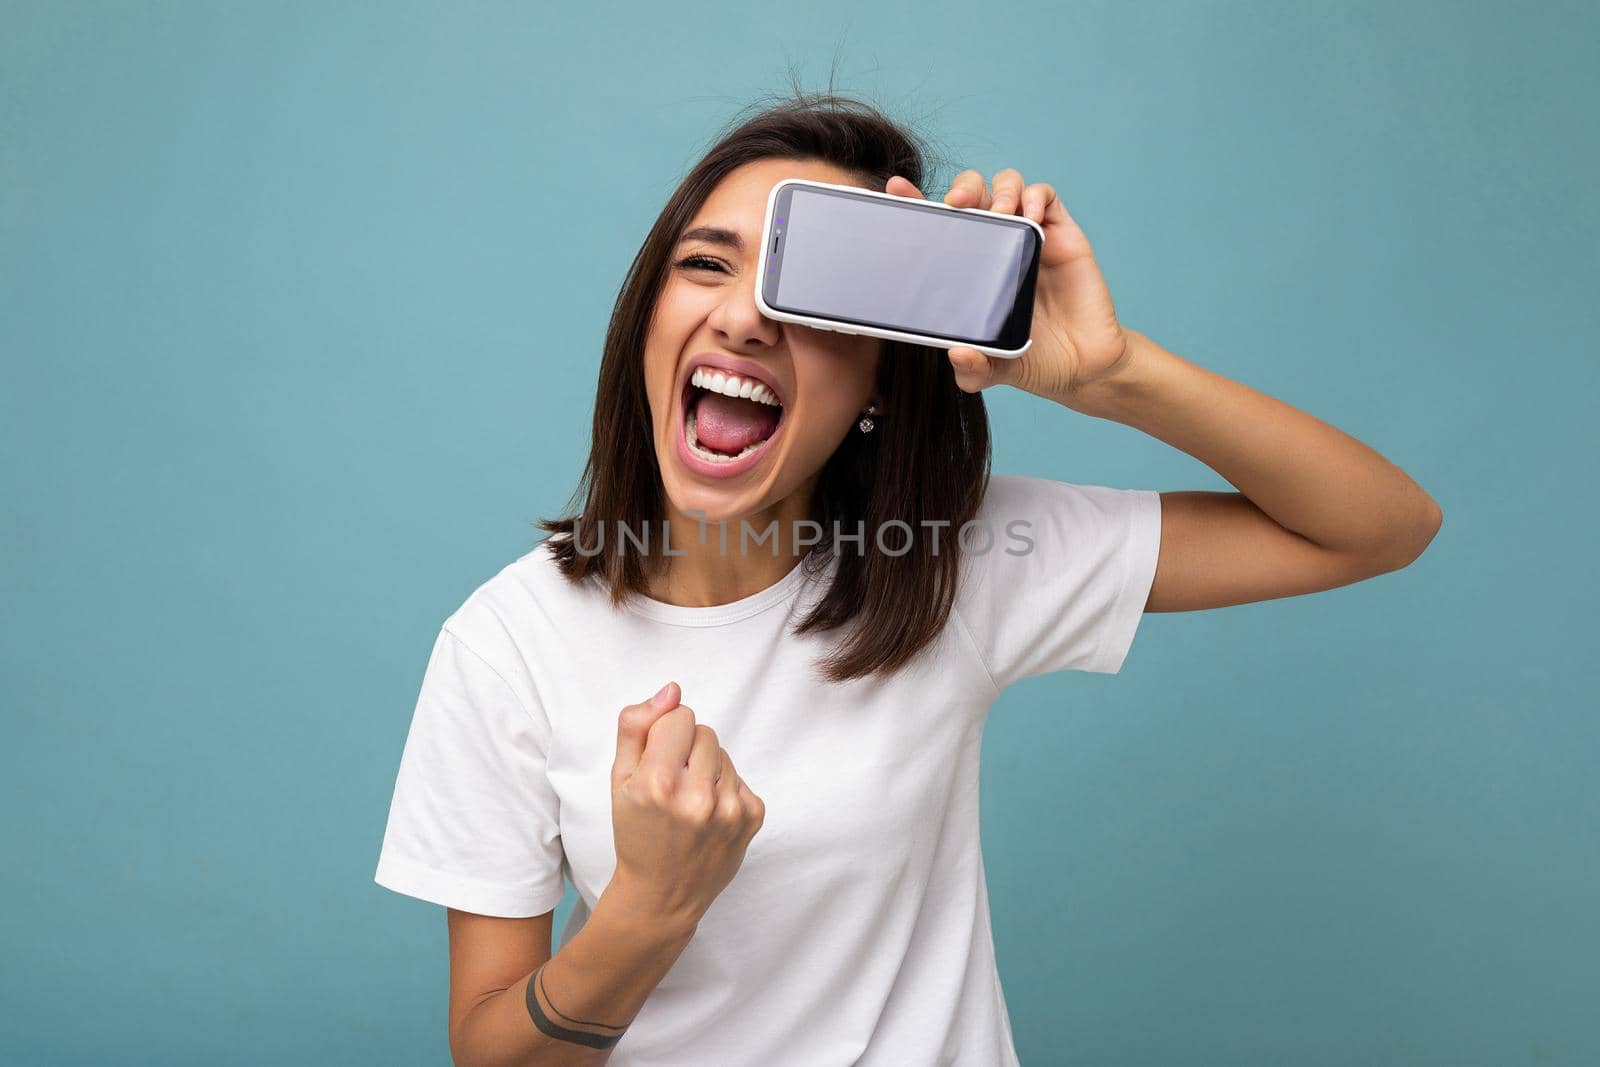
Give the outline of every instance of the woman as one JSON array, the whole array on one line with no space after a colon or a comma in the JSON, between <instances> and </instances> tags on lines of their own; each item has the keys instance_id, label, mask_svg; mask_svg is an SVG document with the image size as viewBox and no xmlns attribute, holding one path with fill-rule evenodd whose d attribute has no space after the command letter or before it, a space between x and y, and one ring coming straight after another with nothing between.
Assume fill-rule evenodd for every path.
<instances>
[{"instance_id":1,"label":"woman","mask_svg":"<svg viewBox=\"0 0 1600 1067\"><path fill-rule=\"evenodd\" d=\"M920 198L924 156L916 138L865 104L802 94L735 127L692 170L663 210L624 282L606 340L580 513L540 524L553 535L478 588L444 624L433 649L401 763L376 881L447 908L451 963L449 1039L457 1064L1016 1064L993 948L978 831L978 761L987 708L1010 682L1058 670L1119 671L1143 612L1211 608L1334 588L1407 565L1439 528L1438 505L1401 471L1358 441L1300 411L1185 361L1119 322L1088 242L1048 183L1027 183L1016 170L959 173L944 202L1029 217L1046 230L1030 349L1015 361L812 329L765 319L754 302L760 224L771 185L793 175ZM1007 384L1081 413L1130 424L1209 464L1240 491L1161 493L988 475L989 443L981 390ZM550 922L567 878L581 898L552 957Z\"/></svg>"}]
</instances>

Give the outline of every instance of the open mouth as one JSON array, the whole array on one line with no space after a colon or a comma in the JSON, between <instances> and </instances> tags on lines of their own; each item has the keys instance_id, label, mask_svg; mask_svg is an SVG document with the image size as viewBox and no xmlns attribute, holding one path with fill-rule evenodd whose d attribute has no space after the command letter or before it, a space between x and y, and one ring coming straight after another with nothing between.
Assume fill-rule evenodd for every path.
<instances>
[{"instance_id":1,"label":"open mouth","mask_svg":"<svg viewBox=\"0 0 1600 1067\"><path fill-rule=\"evenodd\" d=\"M681 401L684 414L684 444L694 457L711 464L734 464L755 456L775 437L783 419L784 408L775 393L760 380L709 366L695 367L685 386Z\"/></svg>"}]
</instances>

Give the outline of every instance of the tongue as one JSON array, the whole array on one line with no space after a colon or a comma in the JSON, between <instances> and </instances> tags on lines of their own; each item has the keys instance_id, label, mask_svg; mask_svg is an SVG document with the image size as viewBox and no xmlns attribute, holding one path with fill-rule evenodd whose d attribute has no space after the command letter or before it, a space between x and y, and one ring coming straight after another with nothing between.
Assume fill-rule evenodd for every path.
<instances>
[{"instance_id":1,"label":"tongue","mask_svg":"<svg viewBox=\"0 0 1600 1067\"><path fill-rule=\"evenodd\" d=\"M719 453L734 455L749 445L767 438L775 429L778 419L778 409L760 402L716 393L702 392L696 410L695 438L700 444Z\"/></svg>"}]
</instances>

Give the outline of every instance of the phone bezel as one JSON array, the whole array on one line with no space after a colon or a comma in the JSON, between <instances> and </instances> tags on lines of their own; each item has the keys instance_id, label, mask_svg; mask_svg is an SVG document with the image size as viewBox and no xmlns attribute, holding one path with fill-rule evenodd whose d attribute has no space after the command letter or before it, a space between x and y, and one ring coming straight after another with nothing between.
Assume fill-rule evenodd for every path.
<instances>
[{"instance_id":1,"label":"phone bezel","mask_svg":"<svg viewBox=\"0 0 1600 1067\"><path fill-rule=\"evenodd\" d=\"M969 340L921 334L831 319L775 308L767 300L765 291L769 283L769 270L777 256L782 235L775 233L776 204L785 188L808 186L864 197L872 197L924 208L981 215L988 222L1032 227L1037 236L1024 285L1026 308L1030 321L1044 235L1043 227L1025 216L1004 214L977 208L961 208L935 201L886 193L859 187L796 177L779 180L769 191L760 239L761 267L755 289L756 302L764 316L780 321L798 323L822 330L872 336L947 349L957 347L971 348L998 358L1017 358L1031 346L1031 336L1017 349L1007 349L975 344Z\"/></svg>"}]
</instances>

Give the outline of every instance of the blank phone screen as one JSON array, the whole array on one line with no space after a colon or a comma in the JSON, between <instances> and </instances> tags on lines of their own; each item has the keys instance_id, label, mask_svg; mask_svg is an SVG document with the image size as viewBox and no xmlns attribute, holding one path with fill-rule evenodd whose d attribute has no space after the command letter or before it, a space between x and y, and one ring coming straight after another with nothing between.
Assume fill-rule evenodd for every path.
<instances>
[{"instance_id":1,"label":"blank phone screen","mask_svg":"<svg viewBox=\"0 0 1600 1067\"><path fill-rule=\"evenodd\" d=\"M973 214L800 188L792 190L782 236L784 247L775 295L769 289L768 300L775 308L836 320L988 344L1000 341L1029 274L1037 235L1024 225L991 221Z\"/></svg>"}]
</instances>

